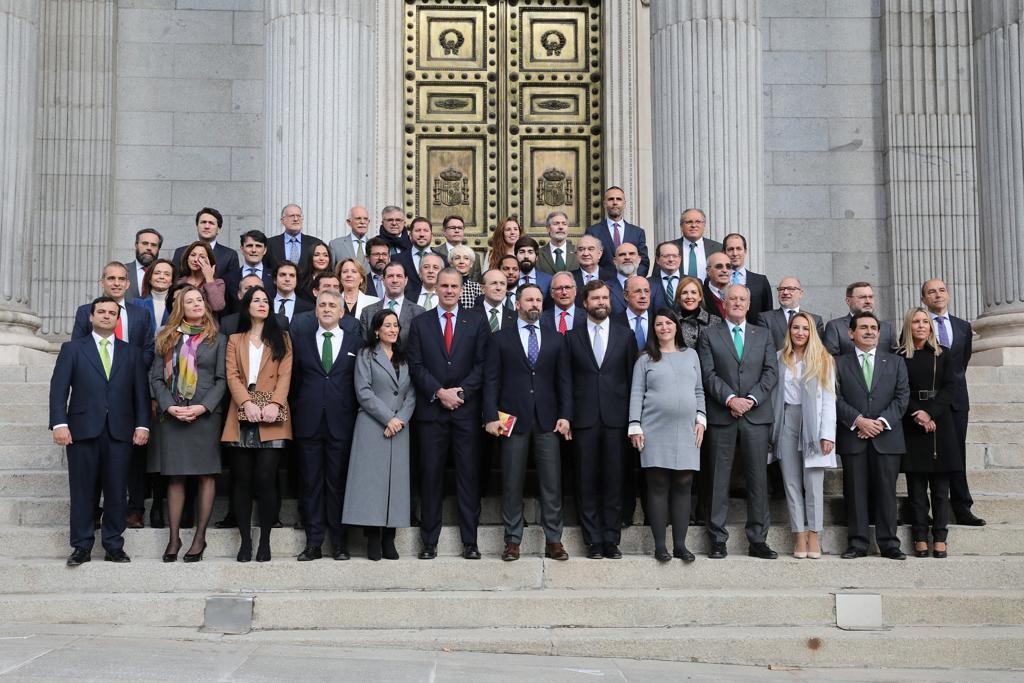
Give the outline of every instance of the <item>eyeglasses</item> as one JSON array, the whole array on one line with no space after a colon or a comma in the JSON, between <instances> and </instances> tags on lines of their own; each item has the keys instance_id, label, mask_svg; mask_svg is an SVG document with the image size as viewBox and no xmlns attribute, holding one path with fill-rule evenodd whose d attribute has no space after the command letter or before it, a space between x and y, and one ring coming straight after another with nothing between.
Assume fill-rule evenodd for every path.
<instances>
[{"instance_id":1,"label":"eyeglasses","mask_svg":"<svg viewBox=\"0 0 1024 683\"><path fill-rule=\"evenodd\" d=\"M777 288L778 293L797 292L804 291L799 287L783 287L781 286Z\"/></svg>"},{"instance_id":2,"label":"eyeglasses","mask_svg":"<svg viewBox=\"0 0 1024 683\"><path fill-rule=\"evenodd\" d=\"M710 266L711 269L718 270L733 270L732 264L715 264Z\"/></svg>"},{"instance_id":3,"label":"eyeglasses","mask_svg":"<svg viewBox=\"0 0 1024 683\"><path fill-rule=\"evenodd\" d=\"M557 291L565 291L575 289L575 285L563 285L551 287L552 290Z\"/></svg>"}]
</instances>

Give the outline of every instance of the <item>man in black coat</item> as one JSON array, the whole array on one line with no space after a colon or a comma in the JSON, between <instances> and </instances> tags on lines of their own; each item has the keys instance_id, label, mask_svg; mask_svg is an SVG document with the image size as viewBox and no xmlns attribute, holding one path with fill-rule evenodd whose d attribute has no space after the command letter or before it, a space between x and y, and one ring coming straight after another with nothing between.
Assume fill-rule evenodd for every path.
<instances>
[{"instance_id":1,"label":"man in black coat","mask_svg":"<svg viewBox=\"0 0 1024 683\"><path fill-rule=\"evenodd\" d=\"M204 207L196 213L197 240L207 244L213 249L215 262L215 277L226 281L235 275L233 274L240 269L237 251L221 244L216 240L223 225L223 217L218 210L208 207ZM187 274L182 267L182 258L188 245L182 245L175 250L172 260L176 269L177 276L181 277Z\"/></svg>"},{"instance_id":2,"label":"man in black coat","mask_svg":"<svg viewBox=\"0 0 1024 683\"><path fill-rule=\"evenodd\" d=\"M835 356L853 352L855 347L848 334L853 316L863 312L875 314L875 300L872 286L869 282L859 281L848 285L846 291L845 302L849 309L849 314L829 321L825 326L824 344L829 353ZM895 346L896 340L891 325L884 320L880 320L877 344L878 348L890 352Z\"/></svg>"},{"instance_id":3,"label":"man in black coat","mask_svg":"<svg viewBox=\"0 0 1024 683\"><path fill-rule=\"evenodd\" d=\"M753 324L758 324L758 318L761 313L771 311L774 306L770 283L765 275L746 270L745 262L747 255L747 243L745 237L738 233L731 233L723 239L724 251L729 259L731 267L730 284L740 284L746 286L750 294L750 306L747 316L747 321Z\"/></svg>"},{"instance_id":4,"label":"man in black coat","mask_svg":"<svg viewBox=\"0 0 1024 683\"><path fill-rule=\"evenodd\" d=\"M296 204L288 204L282 210L280 220L283 229L282 233L269 238L264 262L271 271L276 270L278 264L283 261L288 260L295 264L306 263L306 259L310 258L313 250L319 245L324 244L322 240L303 231L304 220L301 207Z\"/></svg>"}]
</instances>

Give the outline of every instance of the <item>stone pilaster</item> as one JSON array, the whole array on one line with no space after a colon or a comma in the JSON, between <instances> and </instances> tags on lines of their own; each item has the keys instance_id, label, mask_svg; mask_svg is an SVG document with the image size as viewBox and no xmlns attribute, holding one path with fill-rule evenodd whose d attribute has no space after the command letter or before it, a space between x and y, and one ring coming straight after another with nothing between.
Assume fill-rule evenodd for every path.
<instances>
[{"instance_id":1,"label":"stone pilaster","mask_svg":"<svg viewBox=\"0 0 1024 683\"><path fill-rule=\"evenodd\" d=\"M265 0L266 105L265 136L266 177L265 182L265 209L268 225L274 225L282 207L290 201L302 204L308 232L327 240L341 234L348 208L373 196L375 181L375 132L378 117L375 87L378 61L376 31L377 3L363 0Z\"/></svg>"},{"instance_id":2,"label":"stone pilaster","mask_svg":"<svg viewBox=\"0 0 1024 683\"><path fill-rule=\"evenodd\" d=\"M627 218L635 222L639 220L637 213L639 164L638 156L638 90L636 25L638 0L621 0L603 4L602 25L604 29L603 53L605 68L604 81L604 144L605 184L622 186L628 203Z\"/></svg>"},{"instance_id":3,"label":"stone pilaster","mask_svg":"<svg viewBox=\"0 0 1024 683\"><path fill-rule=\"evenodd\" d=\"M403 52L404 21L402 0L377 0L376 34L377 38L376 128L375 161L376 166L374 196L363 199L371 213L380 211L386 205L403 206L403 131L404 97L403 60L400 56Z\"/></svg>"},{"instance_id":4,"label":"stone pilaster","mask_svg":"<svg viewBox=\"0 0 1024 683\"><path fill-rule=\"evenodd\" d=\"M993 364L1024 364L1024 120L1020 114L1024 97L1024 79L1020 59L1024 51L1024 0L980 0L973 3L975 84L975 104L977 117L978 179L984 312L974 325L981 338L974 343L975 359Z\"/></svg>"},{"instance_id":5,"label":"stone pilaster","mask_svg":"<svg viewBox=\"0 0 1024 683\"><path fill-rule=\"evenodd\" d=\"M923 4L917 0L888 0L883 9L888 177L887 192L894 275L895 317L920 302L920 284L933 277L941 277L952 290L955 314L971 320L980 312L980 297L973 104L972 96L971 13L967 1Z\"/></svg>"},{"instance_id":6,"label":"stone pilaster","mask_svg":"<svg viewBox=\"0 0 1024 683\"><path fill-rule=\"evenodd\" d=\"M758 0L733 0L729 2L709 2L705 0L659 0L651 4L652 99L655 224L654 230L657 241L679 237L679 213L688 206L701 207L708 216L709 236L719 239L728 232L739 232L747 236L750 251L748 263L753 270L763 271L764 242L762 105L761 86L761 37Z\"/></svg>"},{"instance_id":7,"label":"stone pilaster","mask_svg":"<svg viewBox=\"0 0 1024 683\"><path fill-rule=\"evenodd\" d=\"M38 118L36 144L39 191L33 235L35 264L32 282L32 302L43 321L41 333L58 337L70 335L76 306L95 297L102 266L109 260L112 206L112 162L113 158L116 0L45 0L40 3L40 54L38 90Z\"/></svg>"}]
</instances>

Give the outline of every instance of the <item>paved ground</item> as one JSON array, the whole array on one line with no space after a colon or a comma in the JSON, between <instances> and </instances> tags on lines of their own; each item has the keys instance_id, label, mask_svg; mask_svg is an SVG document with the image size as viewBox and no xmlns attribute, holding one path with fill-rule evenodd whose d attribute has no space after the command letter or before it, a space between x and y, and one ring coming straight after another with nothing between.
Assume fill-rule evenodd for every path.
<instances>
[{"instance_id":1,"label":"paved ground","mask_svg":"<svg viewBox=\"0 0 1024 683\"><path fill-rule=\"evenodd\" d=\"M243 638L229 639L198 633L191 639L179 629L146 629L140 638L137 630L97 626L50 626L0 626L0 676L4 681L39 680L86 681L360 681L426 681L481 683L504 681L612 682L747 681L1000 681L1021 680L1022 672L946 670L866 670L832 669L772 670L761 667L695 664L629 660L442 652L359 650L248 642Z\"/></svg>"}]
</instances>

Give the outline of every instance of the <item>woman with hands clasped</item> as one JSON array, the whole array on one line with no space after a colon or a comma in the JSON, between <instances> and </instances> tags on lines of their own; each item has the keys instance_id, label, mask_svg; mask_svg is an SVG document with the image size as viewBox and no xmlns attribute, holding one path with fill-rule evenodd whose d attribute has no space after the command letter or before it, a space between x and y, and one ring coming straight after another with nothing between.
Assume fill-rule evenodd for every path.
<instances>
[{"instance_id":1,"label":"woman with hands clasped","mask_svg":"<svg viewBox=\"0 0 1024 683\"><path fill-rule=\"evenodd\" d=\"M634 447L639 450L647 484L646 516L654 537L656 560L666 563L672 559L666 548L666 527L671 517L674 556L688 563L695 559L685 544L690 514L690 495L694 473L700 468L700 449L706 425L704 392L698 355L694 349L686 347L677 315L670 308L662 307L653 316L653 334L648 335L645 347L634 367L630 404L628 433Z\"/></svg>"},{"instance_id":2,"label":"woman with hands clasped","mask_svg":"<svg viewBox=\"0 0 1024 683\"><path fill-rule=\"evenodd\" d=\"M394 311L382 309L373 316L370 326L370 344L359 352L355 367L355 387L360 409L355 423L342 520L344 525L361 525L367 527L367 555L370 560L390 559L397 560L399 556L395 546L396 527L407 527L410 523L409 423L415 407L416 399L407 364L399 344L400 327L398 317Z\"/></svg>"},{"instance_id":3,"label":"woman with hands clasped","mask_svg":"<svg viewBox=\"0 0 1024 683\"><path fill-rule=\"evenodd\" d=\"M200 290L206 296L210 308L214 314L219 314L225 310L225 284L223 279L215 277L215 271L216 261L213 249L203 241L196 241L189 245L183 253L179 269L180 278L176 282L190 285Z\"/></svg>"},{"instance_id":4,"label":"woman with hands clasped","mask_svg":"<svg viewBox=\"0 0 1024 683\"><path fill-rule=\"evenodd\" d=\"M835 443L836 433L836 377L834 361L818 337L815 323L808 313L799 312L791 316L782 350L778 351L779 379L773 391L774 418L771 437L773 448L771 459L780 461L792 531L795 535L794 557L816 559L821 555L819 535L823 527L823 486L825 469L836 467Z\"/></svg>"}]
</instances>

